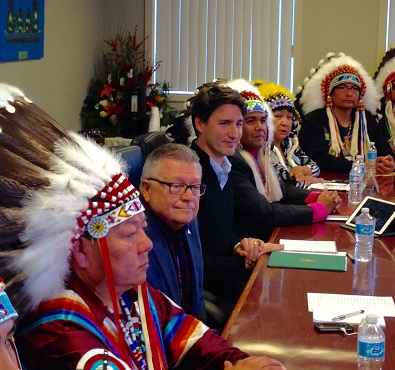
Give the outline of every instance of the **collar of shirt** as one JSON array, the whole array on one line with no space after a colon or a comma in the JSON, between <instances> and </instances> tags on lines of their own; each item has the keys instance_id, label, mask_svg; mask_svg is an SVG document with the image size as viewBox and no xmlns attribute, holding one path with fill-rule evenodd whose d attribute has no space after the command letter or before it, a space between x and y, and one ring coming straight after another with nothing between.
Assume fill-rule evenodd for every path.
<instances>
[{"instance_id":1,"label":"collar of shirt","mask_svg":"<svg viewBox=\"0 0 395 370\"><path fill-rule=\"evenodd\" d=\"M210 159L210 163L213 169L217 176L219 185L220 185L221 189L223 189L226 184L228 179L228 175L231 170L231 164L226 156L225 156L220 166L211 158Z\"/></svg>"}]
</instances>

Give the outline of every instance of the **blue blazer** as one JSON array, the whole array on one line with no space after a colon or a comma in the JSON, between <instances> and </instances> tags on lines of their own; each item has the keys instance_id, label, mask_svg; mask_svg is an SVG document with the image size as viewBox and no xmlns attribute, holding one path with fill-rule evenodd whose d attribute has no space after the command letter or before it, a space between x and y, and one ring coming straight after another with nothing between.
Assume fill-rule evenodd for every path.
<instances>
[{"instance_id":1,"label":"blue blazer","mask_svg":"<svg viewBox=\"0 0 395 370\"><path fill-rule=\"evenodd\" d=\"M170 298L181 307L180 292L176 272L171 255L164 237L160 230L158 223L152 215L150 210L146 209L145 213L147 218L148 227L147 234L153 243L153 248L149 253L149 267L147 273L147 280L150 285L166 294ZM192 287L193 301L190 314L204 321L206 317L203 296L203 262L197 219L196 217L191 223L187 225L186 236L189 245L193 274Z\"/></svg>"}]
</instances>

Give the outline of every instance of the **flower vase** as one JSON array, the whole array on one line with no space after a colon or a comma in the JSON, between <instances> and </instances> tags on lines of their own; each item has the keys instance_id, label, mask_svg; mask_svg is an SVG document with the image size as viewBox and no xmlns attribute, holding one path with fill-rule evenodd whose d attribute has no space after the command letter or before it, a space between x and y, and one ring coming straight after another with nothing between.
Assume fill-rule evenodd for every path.
<instances>
[{"instance_id":1,"label":"flower vase","mask_svg":"<svg viewBox=\"0 0 395 370\"><path fill-rule=\"evenodd\" d=\"M124 98L124 110L122 118L120 133L121 136L127 138L132 138L138 135L143 134L148 132L148 118L146 110L146 94L147 90L146 85L138 84L140 85L127 85L125 89Z\"/></svg>"}]
</instances>

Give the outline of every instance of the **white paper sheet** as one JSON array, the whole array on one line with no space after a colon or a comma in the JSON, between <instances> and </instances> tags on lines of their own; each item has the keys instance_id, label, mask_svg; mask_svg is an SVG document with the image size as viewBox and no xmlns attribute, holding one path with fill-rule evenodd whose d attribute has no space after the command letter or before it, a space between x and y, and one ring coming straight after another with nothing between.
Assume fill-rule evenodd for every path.
<instances>
[{"instance_id":1,"label":"white paper sheet","mask_svg":"<svg viewBox=\"0 0 395 370\"><path fill-rule=\"evenodd\" d=\"M337 253L337 247L335 241L328 241L306 240L300 240L280 239L279 243L284 245L284 251L287 252L291 251L295 252L314 253L329 253L333 254Z\"/></svg>"},{"instance_id":2,"label":"white paper sheet","mask_svg":"<svg viewBox=\"0 0 395 370\"><path fill-rule=\"evenodd\" d=\"M379 318L378 322L380 326L385 326L384 316L395 317L395 305L392 297L367 296L334 294L314 293L307 293L308 303L308 310L313 313L313 322L332 322L332 318L360 310L364 310L363 314L356 315L339 321L340 322L347 322L351 324L359 324L360 322L367 314L372 313L377 314Z\"/></svg>"}]
</instances>

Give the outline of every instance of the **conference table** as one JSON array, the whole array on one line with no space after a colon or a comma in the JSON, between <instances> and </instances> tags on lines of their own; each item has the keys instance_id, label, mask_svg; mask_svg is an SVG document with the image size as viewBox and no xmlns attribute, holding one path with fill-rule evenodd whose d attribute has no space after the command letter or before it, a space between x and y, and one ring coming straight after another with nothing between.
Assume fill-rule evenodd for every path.
<instances>
[{"instance_id":1,"label":"conference table","mask_svg":"<svg viewBox=\"0 0 395 370\"><path fill-rule=\"evenodd\" d=\"M241 296L221 335L232 344L252 355L266 355L281 361L288 370L296 370L357 369L357 335L347 336L341 332L326 333L315 331L313 324L312 313L308 311L307 300L307 293L351 294L395 297L395 237L375 237L372 262L366 263L354 263L347 258L347 272L276 268L266 266L270 255L261 255ZM307 226L299 226L275 228L269 242L278 243L280 239L321 240L334 240L339 251L353 251L355 241L354 232L340 227L341 221L328 221ZM386 357L383 369L395 369L395 317L385 317ZM371 195L395 202L395 176L377 176L381 193ZM342 197L347 197L345 192Z\"/></svg>"}]
</instances>

